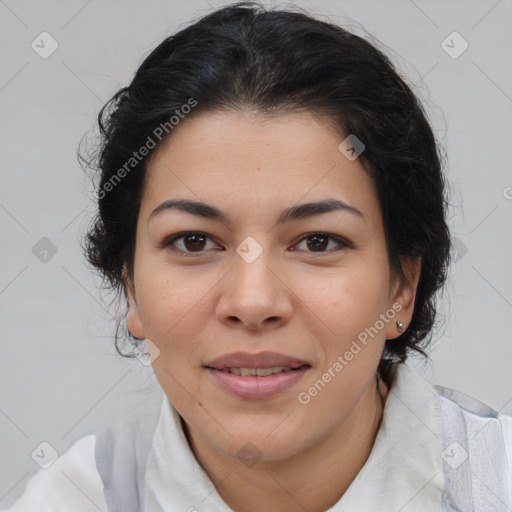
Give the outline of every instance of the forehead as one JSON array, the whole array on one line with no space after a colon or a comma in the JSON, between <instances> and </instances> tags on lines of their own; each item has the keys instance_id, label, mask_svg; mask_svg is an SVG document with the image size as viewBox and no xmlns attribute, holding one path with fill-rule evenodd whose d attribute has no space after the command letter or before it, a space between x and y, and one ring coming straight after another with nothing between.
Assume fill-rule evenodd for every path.
<instances>
[{"instance_id":1,"label":"forehead","mask_svg":"<svg viewBox=\"0 0 512 512\"><path fill-rule=\"evenodd\" d=\"M373 182L358 160L349 160L338 147L346 137L326 121L307 113L292 113L269 117L246 111L218 111L195 115L176 126L168 139L157 148L148 165L142 208L148 216L150 208L170 198L188 198L221 204L232 201L269 209L276 202L293 204L334 197L367 211L378 207Z\"/></svg>"}]
</instances>

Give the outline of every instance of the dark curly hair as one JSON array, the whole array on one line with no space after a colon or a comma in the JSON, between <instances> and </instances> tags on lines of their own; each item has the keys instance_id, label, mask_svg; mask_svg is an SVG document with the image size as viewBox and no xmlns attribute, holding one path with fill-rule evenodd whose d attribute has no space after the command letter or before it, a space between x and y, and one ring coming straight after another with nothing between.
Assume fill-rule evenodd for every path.
<instances>
[{"instance_id":1,"label":"dark curly hair","mask_svg":"<svg viewBox=\"0 0 512 512\"><path fill-rule=\"evenodd\" d=\"M128 300L121 267L125 264L132 278L137 221L149 155L142 157L136 152L152 138L156 127L168 126L158 145L172 135L171 116L181 114L184 105L195 103L187 117L214 110L250 108L269 115L302 110L327 120L343 134L355 134L366 146L359 158L361 164L374 180L382 212L391 269L403 275L401 256L422 257L421 271L411 323L398 338L386 342L377 373L390 387L395 381L397 364L405 362L409 353L416 351L428 359L424 349L431 340L436 314L436 295L445 282L450 256L450 239L446 219L445 181L442 172L442 154L421 103L384 53L366 40L336 25L316 19L301 9L268 10L256 2L240 2L212 12L165 39L144 59L129 86L121 88L104 106L98 115L99 143L90 159L78 153L79 160L100 175L95 191L99 209L84 239L82 247L87 260L103 276L103 284ZM119 330L124 318L118 318L115 341L118 353ZM137 341L124 326L130 343Z\"/></svg>"}]
</instances>

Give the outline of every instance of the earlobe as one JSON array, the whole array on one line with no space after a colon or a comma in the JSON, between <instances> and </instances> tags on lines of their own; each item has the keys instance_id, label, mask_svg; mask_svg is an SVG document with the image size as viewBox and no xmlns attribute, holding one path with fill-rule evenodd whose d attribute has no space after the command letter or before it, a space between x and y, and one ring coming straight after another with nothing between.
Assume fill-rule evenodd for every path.
<instances>
[{"instance_id":1,"label":"earlobe","mask_svg":"<svg viewBox=\"0 0 512 512\"><path fill-rule=\"evenodd\" d=\"M421 272L421 258L402 257L401 261L404 277L398 276L393 287L392 300L392 307L396 312L395 321L388 323L386 331L386 339L392 339L396 338L405 332L412 319L417 289Z\"/></svg>"},{"instance_id":2,"label":"earlobe","mask_svg":"<svg viewBox=\"0 0 512 512\"><path fill-rule=\"evenodd\" d=\"M130 333L137 338L141 339L145 339L144 331L136 298L135 289L134 285L128 275L127 270L125 265L123 265L122 276L123 274L123 284L128 300L128 310L126 320L127 327Z\"/></svg>"}]
</instances>

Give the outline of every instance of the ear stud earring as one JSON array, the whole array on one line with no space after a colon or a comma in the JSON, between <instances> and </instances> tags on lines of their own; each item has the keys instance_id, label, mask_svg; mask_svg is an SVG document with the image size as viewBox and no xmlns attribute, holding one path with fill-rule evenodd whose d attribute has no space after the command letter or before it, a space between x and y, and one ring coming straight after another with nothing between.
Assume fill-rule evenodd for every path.
<instances>
[{"instance_id":1,"label":"ear stud earring","mask_svg":"<svg viewBox=\"0 0 512 512\"><path fill-rule=\"evenodd\" d=\"M398 321L396 321L396 325L399 332L402 332L404 329L404 324L402 322Z\"/></svg>"}]
</instances>

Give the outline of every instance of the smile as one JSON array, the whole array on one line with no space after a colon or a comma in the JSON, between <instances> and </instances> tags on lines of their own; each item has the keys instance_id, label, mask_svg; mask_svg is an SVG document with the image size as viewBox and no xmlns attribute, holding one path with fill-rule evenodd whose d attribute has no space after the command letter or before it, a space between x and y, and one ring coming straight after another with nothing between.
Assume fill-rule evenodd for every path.
<instances>
[{"instance_id":1,"label":"smile","mask_svg":"<svg viewBox=\"0 0 512 512\"><path fill-rule=\"evenodd\" d=\"M238 398L255 400L258 399L268 399L280 394L296 385L302 378L307 371L311 368L307 363L296 368L288 367L252 368L228 368L218 369L207 367L206 368L216 386Z\"/></svg>"},{"instance_id":2,"label":"smile","mask_svg":"<svg viewBox=\"0 0 512 512\"><path fill-rule=\"evenodd\" d=\"M250 376L256 376L263 377L271 375L276 374L293 371L297 370L297 368L287 367L273 367L271 368L226 368L219 370L227 373L231 373L235 375Z\"/></svg>"}]
</instances>

